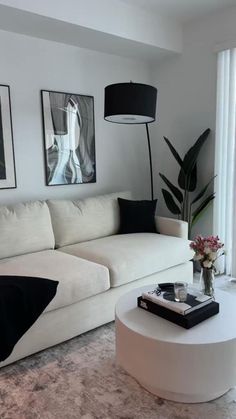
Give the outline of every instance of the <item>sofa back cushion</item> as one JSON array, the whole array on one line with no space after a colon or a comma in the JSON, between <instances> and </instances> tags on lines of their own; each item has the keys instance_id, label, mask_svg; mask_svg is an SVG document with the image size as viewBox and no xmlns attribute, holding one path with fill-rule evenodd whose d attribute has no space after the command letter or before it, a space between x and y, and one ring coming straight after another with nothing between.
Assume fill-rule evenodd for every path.
<instances>
[{"instance_id":1,"label":"sofa back cushion","mask_svg":"<svg viewBox=\"0 0 236 419\"><path fill-rule=\"evenodd\" d=\"M55 245L54 237L49 210L46 202L38 201L33 202L22 203L11 206L6 206L0 207L0 259L49 249L53 249Z\"/></svg>"},{"instance_id":2,"label":"sofa back cushion","mask_svg":"<svg viewBox=\"0 0 236 419\"><path fill-rule=\"evenodd\" d=\"M67 200L49 200L48 205L50 210L55 238L57 248L68 245L112 235L117 233L119 228L119 210L117 197L130 198L131 196L130 192L119 192L121 193L116 193L83 199L75 201Z\"/></svg>"}]
</instances>

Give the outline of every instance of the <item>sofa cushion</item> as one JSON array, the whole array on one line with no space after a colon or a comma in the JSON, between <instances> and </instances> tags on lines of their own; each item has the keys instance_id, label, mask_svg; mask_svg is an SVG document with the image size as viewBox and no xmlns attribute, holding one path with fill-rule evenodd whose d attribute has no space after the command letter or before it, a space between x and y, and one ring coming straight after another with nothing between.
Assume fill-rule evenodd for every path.
<instances>
[{"instance_id":1,"label":"sofa cushion","mask_svg":"<svg viewBox=\"0 0 236 419\"><path fill-rule=\"evenodd\" d=\"M44 251L20 256L10 259L6 259L0 263L0 275L33 276L60 281L59 283L56 296L47 307L45 311L51 311L74 303L105 291L110 288L109 273L107 268L98 264L70 255L52 250Z\"/></svg>"},{"instance_id":2,"label":"sofa cushion","mask_svg":"<svg viewBox=\"0 0 236 419\"><path fill-rule=\"evenodd\" d=\"M92 241L69 246L58 249L59 251L74 255L99 263L108 267L110 274L110 279L111 287L115 287L130 282L166 269L188 261L192 258L193 254L189 247L189 241L184 239L152 233L137 233L133 234L118 235L102 238Z\"/></svg>"},{"instance_id":3,"label":"sofa cushion","mask_svg":"<svg viewBox=\"0 0 236 419\"><path fill-rule=\"evenodd\" d=\"M34 202L21 203L13 206L8 206L0 207L0 231L1 235L0 246L0 259L23 254L54 248L55 243L50 214L46 202L40 201L36 201Z\"/></svg>"},{"instance_id":4,"label":"sofa cushion","mask_svg":"<svg viewBox=\"0 0 236 419\"><path fill-rule=\"evenodd\" d=\"M117 197L130 198L130 192L119 192L121 193L116 193L78 200L77 201L65 200L49 200L48 203L52 219L53 228L56 242L56 247L60 247L89 240L107 236L117 233L119 226L119 211Z\"/></svg>"}]
</instances>

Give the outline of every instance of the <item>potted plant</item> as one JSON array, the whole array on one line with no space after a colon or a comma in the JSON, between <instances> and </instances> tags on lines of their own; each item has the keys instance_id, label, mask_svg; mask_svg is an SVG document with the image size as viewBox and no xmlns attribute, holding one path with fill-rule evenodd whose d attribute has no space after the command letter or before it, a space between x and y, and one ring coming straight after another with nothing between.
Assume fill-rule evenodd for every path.
<instances>
[{"instance_id":1,"label":"potted plant","mask_svg":"<svg viewBox=\"0 0 236 419\"><path fill-rule=\"evenodd\" d=\"M164 174L159 173L160 176L169 189L170 190L162 189L162 193L167 207L170 211L181 219L188 222L189 226L189 238L191 234L191 229L193 225L215 197L214 191L207 194L208 189L214 178L214 175L196 196L192 196L196 189L197 185L197 160L201 149L208 137L211 129L207 128L200 136L192 147L188 150L183 159L180 156L169 140L165 136L164 139L170 150L180 167L178 178L178 187L168 180Z\"/></svg>"}]
</instances>

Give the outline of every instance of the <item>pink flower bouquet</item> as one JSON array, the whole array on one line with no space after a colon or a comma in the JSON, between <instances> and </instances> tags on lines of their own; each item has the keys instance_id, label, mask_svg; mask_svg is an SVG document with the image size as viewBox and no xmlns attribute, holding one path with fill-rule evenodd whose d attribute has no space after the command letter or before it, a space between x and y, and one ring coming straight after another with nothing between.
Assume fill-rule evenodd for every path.
<instances>
[{"instance_id":1,"label":"pink flower bouquet","mask_svg":"<svg viewBox=\"0 0 236 419\"><path fill-rule=\"evenodd\" d=\"M195 251L194 260L198 260L203 268L207 268L211 269L212 267L214 270L214 263L217 258L221 256L226 253L224 251L220 252L220 249L222 249L224 245L220 240L218 236L211 236L204 238L199 235L195 237L195 238L190 244L190 248Z\"/></svg>"}]
</instances>

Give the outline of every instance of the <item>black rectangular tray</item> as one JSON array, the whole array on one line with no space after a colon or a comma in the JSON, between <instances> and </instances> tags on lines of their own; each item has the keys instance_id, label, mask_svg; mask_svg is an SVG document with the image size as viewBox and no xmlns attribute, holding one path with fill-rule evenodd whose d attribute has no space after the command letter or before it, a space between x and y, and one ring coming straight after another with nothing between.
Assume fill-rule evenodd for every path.
<instances>
[{"instance_id":1,"label":"black rectangular tray","mask_svg":"<svg viewBox=\"0 0 236 419\"><path fill-rule=\"evenodd\" d=\"M149 300L145 299L141 296L137 298L138 306L146 311L150 312L176 324L187 329L189 329L207 319L219 313L219 303L216 302L212 302L205 306L185 315L180 314L173 311L157 304Z\"/></svg>"}]
</instances>

